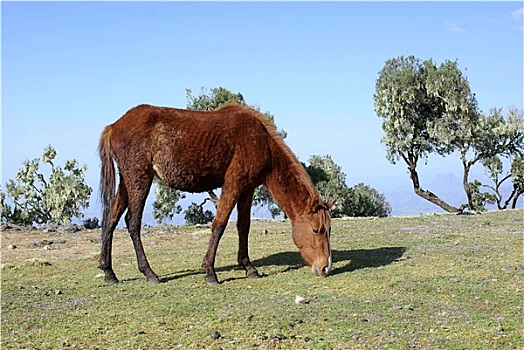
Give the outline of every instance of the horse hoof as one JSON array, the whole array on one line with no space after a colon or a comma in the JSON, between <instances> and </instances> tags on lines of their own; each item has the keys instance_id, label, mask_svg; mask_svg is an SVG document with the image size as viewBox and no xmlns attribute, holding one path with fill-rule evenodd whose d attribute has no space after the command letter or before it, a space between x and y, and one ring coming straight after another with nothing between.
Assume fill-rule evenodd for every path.
<instances>
[{"instance_id":1,"label":"horse hoof","mask_svg":"<svg viewBox=\"0 0 524 350\"><path fill-rule=\"evenodd\" d=\"M160 282L159 278L156 276L152 276L154 277L149 277L147 278L147 282L153 284L159 284Z\"/></svg>"},{"instance_id":2,"label":"horse hoof","mask_svg":"<svg viewBox=\"0 0 524 350\"><path fill-rule=\"evenodd\" d=\"M247 275L247 278L253 279L257 279L261 278L261 277L256 270L255 272L253 272Z\"/></svg>"},{"instance_id":3,"label":"horse hoof","mask_svg":"<svg viewBox=\"0 0 524 350\"><path fill-rule=\"evenodd\" d=\"M116 284L120 282L116 276L115 275L109 276L106 275L104 279L107 283Z\"/></svg>"},{"instance_id":4,"label":"horse hoof","mask_svg":"<svg viewBox=\"0 0 524 350\"><path fill-rule=\"evenodd\" d=\"M207 285L211 285L210 286L214 285L218 285L219 283L217 278L212 276L206 276L205 280Z\"/></svg>"}]
</instances>

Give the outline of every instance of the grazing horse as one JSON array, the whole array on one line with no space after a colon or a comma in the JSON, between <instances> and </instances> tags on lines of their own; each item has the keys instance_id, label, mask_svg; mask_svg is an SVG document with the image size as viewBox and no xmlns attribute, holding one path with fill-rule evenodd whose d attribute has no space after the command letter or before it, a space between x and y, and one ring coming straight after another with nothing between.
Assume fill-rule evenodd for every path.
<instances>
[{"instance_id":1,"label":"grazing horse","mask_svg":"<svg viewBox=\"0 0 524 350\"><path fill-rule=\"evenodd\" d=\"M104 129L99 144L99 151L101 159L101 193L103 208L102 240L99 268L104 270L106 282L119 282L112 268L111 255L113 232L126 208L125 221L135 249L139 269L146 277L148 282L158 283L159 279L148 263L140 237L141 222L146 199L155 175L167 186L183 191L202 192L222 187L215 218L212 224L210 242L201 267L205 270L205 281L209 284L218 284L214 266L217 248L233 208L237 204L238 215L237 226L239 238L238 263L246 272L247 277L259 277L257 270L250 261L248 254L248 237L250 226L250 213L254 192L257 186L264 184L291 221L293 239L303 258L315 274L326 277L332 270L332 258L330 244L330 225L331 219L328 209L334 202L324 203L304 168L276 131L275 127L258 112L251 108L233 103L214 111L204 112L143 105L132 108L118 120ZM119 184L116 188L115 162L118 168Z\"/></svg>"}]
</instances>

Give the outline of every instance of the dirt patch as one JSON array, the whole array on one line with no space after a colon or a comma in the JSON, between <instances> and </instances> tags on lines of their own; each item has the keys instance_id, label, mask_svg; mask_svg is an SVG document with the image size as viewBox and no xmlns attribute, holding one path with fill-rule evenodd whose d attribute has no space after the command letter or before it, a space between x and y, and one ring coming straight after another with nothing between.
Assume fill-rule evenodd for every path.
<instances>
[{"instance_id":1,"label":"dirt patch","mask_svg":"<svg viewBox=\"0 0 524 350\"><path fill-rule=\"evenodd\" d=\"M81 257L85 256L87 252L95 253L99 250L100 240L100 230L86 230L70 234L61 234L53 232L42 233L41 231L33 230L26 231L16 230L6 230L1 232L1 264L18 264L31 259L40 259L53 260L74 257Z\"/></svg>"},{"instance_id":2,"label":"dirt patch","mask_svg":"<svg viewBox=\"0 0 524 350\"><path fill-rule=\"evenodd\" d=\"M101 241L101 229L87 230L87 229L71 233L49 232L33 229L16 229L3 229L0 234L1 240L1 264L7 264L18 265L32 259L43 259L49 261L61 259L71 259L91 258L99 254ZM157 227L142 227L141 238L144 246L156 246L173 245L179 233L194 235L209 235L210 230L199 227L180 228L173 226L159 226ZM132 242L126 229L122 229L114 231L113 246L113 256L120 254L133 254L134 250Z\"/></svg>"}]
</instances>

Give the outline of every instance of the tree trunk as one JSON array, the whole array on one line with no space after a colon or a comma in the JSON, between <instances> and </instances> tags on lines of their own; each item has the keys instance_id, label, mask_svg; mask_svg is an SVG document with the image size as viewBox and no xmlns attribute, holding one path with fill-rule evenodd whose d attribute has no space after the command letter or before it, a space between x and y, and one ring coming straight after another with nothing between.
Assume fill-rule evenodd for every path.
<instances>
[{"instance_id":1,"label":"tree trunk","mask_svg":"<svg viewBox=\"0 0 524 350\"><path fill-rule=\"evenodd\" d=\"M464 205L459 208L454 207L448 204L436 195L430 191L424 190L420 187L420 184L418 174L416 170L416 164L408 164L408 170L409 170L415 193L421 197L429 201L438 206L444 210L450 213L462 213L464 209Z\"/></svg>"},{"instance_id":2,"label":"tree trunk","mask_svg":"<svg viewBox=\"0 0 524 350\"><path fill-rule=\"evenodd\" d=\"M520 195L524 193L524 192L520 191L517 191L514 198L513 199L512 205L512 209L515 209L517 204L518 199L520 196Z\"/></svg>"},{"instance_id":3,"label":"tree trunk","mask_svg":"<svg viewBox=\"0 0 524 350\"><path fill-rule=\"evenodd\" d=\"M462 163L463 161L463 167L464 171L463 176L463 187L466 194L469 210L477 210L474 207L472 199L471 188L469 184L469 173L471 165L467 164L467 163L463 156Z\"/></svg>"},{"instance_id":4,"label":"tree trunk","mask_svg":"<svg viewBox=\"0 0 524 350\"><path fill-rule=\"evenodd\" d=\"M517 189L513 189L513 190L509 196L506 201L505 201L503 206L499 204L498 205L498 209L501 210L505 210L508 206L512 199L517 195L518 198L518 194L516 190ZM513 205L513 209L515 208L516 202L514 202ZM502 201L502 197L501 199L500 203Z\"/></svg>"}]
</instances>

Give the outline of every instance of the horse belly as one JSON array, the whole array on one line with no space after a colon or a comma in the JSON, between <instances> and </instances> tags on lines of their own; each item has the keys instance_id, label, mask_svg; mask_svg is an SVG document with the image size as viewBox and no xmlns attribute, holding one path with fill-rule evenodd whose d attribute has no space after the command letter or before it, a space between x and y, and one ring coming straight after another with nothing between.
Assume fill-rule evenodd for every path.
<instances>
[{"instance_id":1,"label":"horse belly","mask_svg":"<svg viewBox=\"0 0 524 350\"><path fill-rule=\"evenodd\" d=\"M172 164L170 165L154 164L153 167L158 178L167 186L186 192L203 192L212 190L222 186L224 182L224 174L223 174L215 169L198 169L193 167L189 164Z\"/></svg>"}]
</instances>

